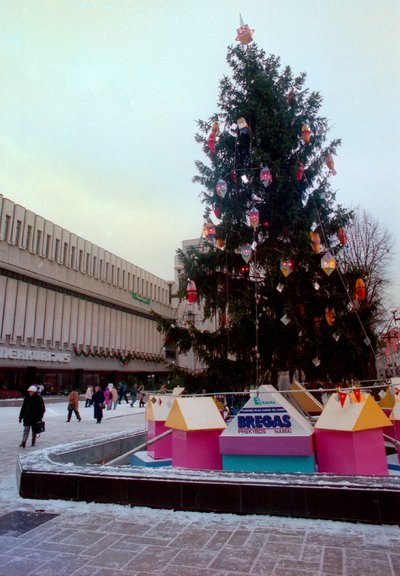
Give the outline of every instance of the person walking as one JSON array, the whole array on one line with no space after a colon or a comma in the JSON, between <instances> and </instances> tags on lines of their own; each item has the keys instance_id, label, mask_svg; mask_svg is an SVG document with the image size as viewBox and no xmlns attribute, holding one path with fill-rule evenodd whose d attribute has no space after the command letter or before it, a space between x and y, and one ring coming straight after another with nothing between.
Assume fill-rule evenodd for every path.
<instances>
[{"instance_id":1,"label":"person walking","mask_svg":"<svg viewBox=\"0 0 400 576\"><path fill-rule=\"evenodd\" d=\"M20 447L25 448L29 435L30 430L32 429L32 441L31 439L32 446L35 446L36 439L37 433L36 435L35 425L42 421L45 411L45 407L43 399L37 392L37 387L34 385L30 385L28 389L21 408L19 416L19 423L23 422L23 433Z\"/></svg>"},{"instance_id":2,"label":"person walking","mask_svg":"<svg viewBox=\"0 0 400 576\"><path fill-rule=\"evenodd\" d=\"M96 423L100 424L103 417L103 410L105 406L104 402L105 402L104 392L102 390L99 385L96 385L94 391L92 398L93 402L94 412L94 418L96 419Z\"/></svg>"},{"instance_id":3,"label":"person walking","mask_svg":"<svg viewBox=\"0 0 400 576\"><path fill-rule=\"evenodd\" d=\"M88 407L90 407L92 404L93 387L92 385L88 385L85 394L85 408Z\"/></svg>"},{"instance_id":4,"label":"person walking","mask_svg":"<svg viewBox=\"0 0 400 576\"><path fill-rule=\"evenodd\" d=\"M115 411L118 401L118 393L116 388L113 384L111 390L113 408Z\"/></svg>"},{"instance_id":5,"label":"person walking","mask_svg":"<svg viewBox=\"0 0 400 576\"><path fill-rule=\"evenodd\" d=\"M125 400L128 405L129 402L127 396L127 390L125 382L121 381L118 386L118 403L120 404L122 399L126 399Z\"/></svg>"},{"instance_id":6,"label":"person walking","mask_svg":"<svg viewBox=\"0 0 400 576\"><path fill-rule=\"evenodd\" d=\"M72 413L74 412L79 423L81 421L81 417L79 411L79 395L78 391L74 388L73 388L68 397L68 414L66 422L70 422L71 421Z\"/></svg>"},{"instance_id":7,"label":"person walking","mask_svg":"<svg viewBox=\"0 0 400 576\"><path fill-rule=\"evenodd\" d=\"M107 386L107 387L104 392L105 404L107 410L111 410L112 404L112 392L113 384L111 383L110 382Z\"/></svg>"},{"instance_id":8,"label":"person walking","mask_svg":"<svg viewBox=\"0 0 400 576\"><path fill-rule=\"evenodd\" d=\"M138 395L139 403L139 407L144 407L145 405L145 398L146 394L145 391L144 386L145 385L141 384L138 389Z\"/></svg>"},{"instance_id":9,"label":"person walking","mask_svg":"<svg viewBox=\"0 0 400 576\"><path fill-rule=\"evenodd\" d=\"M133 384L130 390L130 397L131 401L130 406L133 407L136 401L138 392L136 384Z\"/></svg>"}]
</instances>

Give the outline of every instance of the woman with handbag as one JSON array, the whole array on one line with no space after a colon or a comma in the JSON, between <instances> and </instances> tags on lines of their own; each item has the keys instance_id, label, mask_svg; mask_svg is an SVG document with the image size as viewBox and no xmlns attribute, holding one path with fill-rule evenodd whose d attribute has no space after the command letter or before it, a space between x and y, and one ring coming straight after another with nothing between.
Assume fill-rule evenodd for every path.
<instances>
[{"instance_id":1,"label":"woman with handbag","mask_svg":"<svg viewBox=\"0 0 400 576\"><path fill-rule=\"evenodd\" d=\"M21 408L19 416L19 422L23 422L23 434L20 446L21 447L25 448L29 435L30 430L32 427L32 446L35 446L36 438L37 434L35 426L42 421L45 411L45 407L43 399L37 392L37 388L35 385L31 385L28 389Z\"/></svg>"},{"instance_id":2,"label":"woman with handbag","mask_svg":"<svg viewBox=\"0 0 400 576\"><path fill-rule=\"evenodd\" d=\"M68 414L67 421L65 422L70 422L72 416L72 412L74 412L79 423L81 421L81 417L79 411L79 394L78 392L74 387L68 397Z\"/></svg>"},{"instance_id":3,"label":"woman with handbag","mask_svg":"<svg viewBox=\"0 0 400 576\"><path fill-rule=\"evenodd\" d=\"M104 393L98 384L97 386L96 384L94 393L92 397L94 410L94 418L96 419L96 423L100 424L103 417L103 410L105 407L105 400Z\"/></svg>"}]
</instances>

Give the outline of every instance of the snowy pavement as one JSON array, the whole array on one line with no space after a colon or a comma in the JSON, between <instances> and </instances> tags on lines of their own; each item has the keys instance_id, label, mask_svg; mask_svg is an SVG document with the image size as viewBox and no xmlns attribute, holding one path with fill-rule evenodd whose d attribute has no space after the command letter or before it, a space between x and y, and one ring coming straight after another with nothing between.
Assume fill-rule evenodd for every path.
<instances>
[{"instance_id":1,"label":"snowy pavement","mask_svg":"<svg viewBox=\"0 0 400 576\"><path fill-rule=\"evenodd\" d=\"M0 407L0 576L151 576L239 576L243 575L288 576L398 576L400 572L400 528L396 526L382 526L265 516L237 516L229 514L195 513L125 507L116 505L48 500L25 500L18 496L16 481L16 459L22 448L18 447L22 434L22 426L18 421L19 407ZM81 408L82 422L78 423L73 415L71 423L66 423L66 403L48 404L45 416L46 430L35 446L23 449L33 454L41 448L128 431L144 424L144 410L124 404L119 405L115 411L107 412L101 425L96 425L91 408Z\"/></svg>"}]
</instances>

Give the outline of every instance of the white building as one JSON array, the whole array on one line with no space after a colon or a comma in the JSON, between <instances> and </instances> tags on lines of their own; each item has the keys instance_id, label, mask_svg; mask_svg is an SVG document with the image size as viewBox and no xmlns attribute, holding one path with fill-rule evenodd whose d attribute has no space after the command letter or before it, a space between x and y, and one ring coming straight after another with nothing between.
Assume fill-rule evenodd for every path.
<instances>
[{"instance_id":1,"label":"white building","mask_svg":"<svg viewBox=\"0 0 400 576\"><path fill-rule=\"evenodd\" d=\"M134 374L145 383L154 384L161 375L167 376L168 367L164 352L164 337L156 328L152 310L168 318L175 317L177 302L171 299L172 284L132 264L41 217L0 195L0 388L24 391L30 383L44 384L47 391L57 391L77 385L83 390L87 384L114 382Z\"/></svg>"}]
</instances>

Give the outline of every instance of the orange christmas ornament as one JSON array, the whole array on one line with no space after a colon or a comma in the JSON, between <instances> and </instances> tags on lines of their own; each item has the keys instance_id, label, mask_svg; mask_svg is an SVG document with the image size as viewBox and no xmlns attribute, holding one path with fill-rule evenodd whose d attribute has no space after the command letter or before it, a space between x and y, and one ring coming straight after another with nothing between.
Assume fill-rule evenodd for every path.
<instances>
[{"instance_id":1,"label":"orange christmas ornament","mask_svg":"<svg viewBox=\"0 0 400 576\"><path fill-rule=\"evenodd\" d=\"M317 254L319 254L321 249L321 244L320 237L318 233L314 231L309 231L309 235L311 242L311 247L313 252Z\"/></svg>"},{"instance_id":2,"label":"orange christmas ornament","mask_svg":"<svg viewBox=\"0 0 400 576\"><path fill-rule=\"evenodd\" d=\"M337 233L338 241L339 239L340 244L345 245L347 242L347 234L346 230L343 226L341 227L340 227Z\"/></svg>"},{"instance_id":3,"label":"orange christmas ornament","mask_svg":"<svg viewBox=\"0 0 400 576\"><path fill-rule=\"evenodd\" d=\"M246 45L252 42L253 40L252 35L253 37L254 29L249 28L249 26L243 22L242 16L240 14L240 26L237 30L237 34L236 41L239 41L241 44Z\"/></svg>"},{"instance_id":4,"label":"orange christmas ornament","mask_svg":"<svg viewBox=\"0 0 400 576\"><path fill-rule=\"evenodd\" d=\"M365 284L362 278L358 278L356 281L354 294L353 299L357 301L361 301L365 299L366 295L366 289Z\"/></svg>"},{"instance_id":5,"label":"orange christmas ornament","mask_svg":"<svg viewBox=\"0 0 400 576\"><path fill-rule=\"evenodd\" d=\"M309 143L311 139L311 130L308 124L307 123L303 123L301 131L301 136L303 140L305 143Z\"/></svg>"},{"instance_id":6,"label":"orange christmas ornament","mask_svg":"<svg viewBox=\"0 0 400 576\"><path fill-rule=\"evenodd\" d=\"M325 318L327 322L330 326L334 324L336 319L336 316L335 309L332 307L327 306L325 310Z\"/></svg>"}]
</instances>

